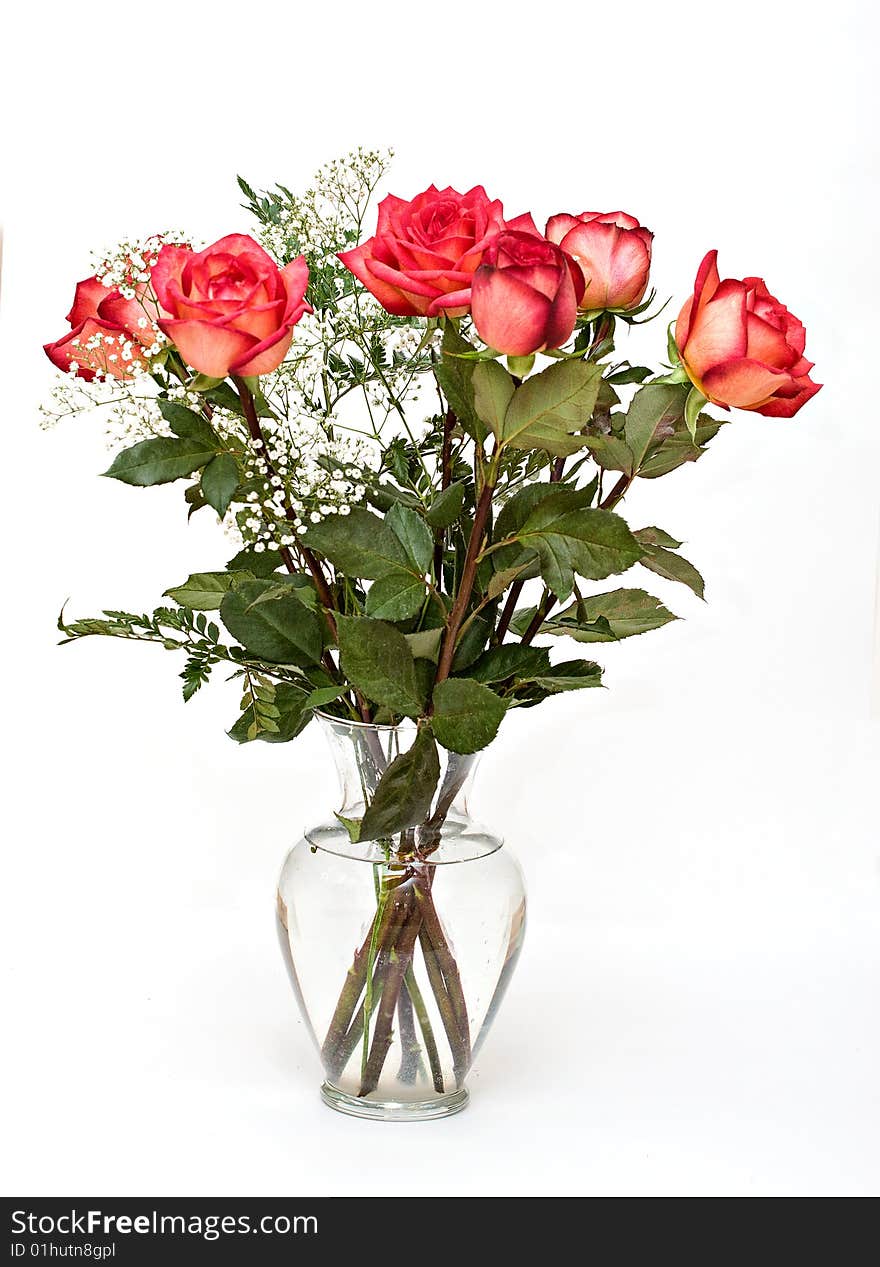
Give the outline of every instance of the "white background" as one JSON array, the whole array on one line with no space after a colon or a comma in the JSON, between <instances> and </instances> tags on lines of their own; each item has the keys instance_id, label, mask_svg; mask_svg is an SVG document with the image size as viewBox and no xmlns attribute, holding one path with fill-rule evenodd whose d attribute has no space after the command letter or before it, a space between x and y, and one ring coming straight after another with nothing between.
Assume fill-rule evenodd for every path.
<instances>
[{"instance_id":1,"label":"white background","mask_svg":"<svg viewBox=\"0 0 880 1267\"><path fill-rule=\"evenodd\" d=\"M469 4L128 6L19 6L3 33L3 210L6 232L2 317L4 739L3 974L6 986L4 1189L17 1194L869 1194L880 1190L880 862L877 835L877 714L871 699L878 519L876 38L872 5L853 3L553 5ZM708 605L648 574L639 579L687 619L658 633L599 650L610 690L565 698L511 719L482 767L479 809L521 856L531 891L531 925L519 971L473 1078L469 1111L445 1122L395 1126L349 1121L319 1105L319 1066L291 997L274 939L272 886L286 846L333 802L333 778L315 727L292 748L235 748L223 733L236 711L232 688L216 688L182 708L176 661L160 652L95 641L56 650L53 623L63 599L83 616L105 606L145 609L190 571L220 565L230 551L206 515L187 527L178 488L140 492L95 477L107 464L100 422L79 421L44 436L35 419L52 374L39 346L62 333L75 279L86 275L90 250L124 235L183 225L205 240L249 227L233 179L304 186L315 167L358 143L397 147L390 188L408 197L431 183L482 184L511 212L626 208L656 231L654 283L677 311L706 249L719 247L722 277L757 273L805 321L822 391L793 422L738 414L699 464L633 490L625 506L633 526L656 523L681 538L707 578ZM661 359L664 322L643 329L629 347Z\"/></svg>"}]
</instances>

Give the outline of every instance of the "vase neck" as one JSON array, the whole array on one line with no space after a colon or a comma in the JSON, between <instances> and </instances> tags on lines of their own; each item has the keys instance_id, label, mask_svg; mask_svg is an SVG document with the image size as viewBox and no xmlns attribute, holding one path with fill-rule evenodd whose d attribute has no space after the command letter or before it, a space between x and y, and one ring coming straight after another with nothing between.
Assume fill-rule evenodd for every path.
<instances>
[{"instance_id":1,"label":"vase neck","mask_svg":"<svg viewBox=\"0 0 880 1267\"><path fill-rule=\"evenodd\" d=\"M330 745L338 776L342 801L338 813L347 818L361 818L371 800L383 773L394 759L409 750L417 734L416 726L408 722L394 727L351 722L317 713ZM479 755L461 755L450 752L438 746L440 774L433 806L434 813L441 811L444 818L449 812L463 817L468 815L468 802Z\"/></svg>"}]
</instances>

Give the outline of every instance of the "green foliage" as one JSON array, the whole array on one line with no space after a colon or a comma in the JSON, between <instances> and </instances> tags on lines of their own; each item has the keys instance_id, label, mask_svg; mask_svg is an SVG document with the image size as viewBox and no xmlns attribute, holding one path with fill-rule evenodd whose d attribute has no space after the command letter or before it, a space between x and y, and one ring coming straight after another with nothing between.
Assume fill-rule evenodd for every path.
<instances>
[{"instance_id":1,"label":"green foliage","mask_svg":"<svg viewBox=\"0 0 880 1267\"><path fill-rule=\"evenodd\" d=\"M323 648L321 625L318 616L299 600L295 586L278 586L269 579L242 581L225 594L220 605L221 620L228 630L249 651L260 658L273 662L303 666L315 664L320 660Z\"/></svg>"},{"instance_id":2,"label":"green foliage","mask_svg":"<svg viewBox=\"0 0 880 1267\"><path fill-rule=\"evenodd\" d=\"M700 573L689 561L675 553L682 544L661 530L654 527L649 527L637 531L634 535L642 545L646 552L640 561L643 566L660 576L687 585L700 599L704 598L704 582Z\"/></svg>"},{"instance_id":3,"label":"green foliage","mask_svg":"<svg viewBox=\"0 0 880 1267\"><path fill-rule=\"evenodd\" d=\"M601 377L601 367L590 362L575 359L556 362L540 373L529 378L515 391L505 413L499 441L523 449L541 448L558 457L570 455L585 445L584 436L572 434L580 432L587 426L596 403Z\"/></svg>"},{"instance_id":4,"label":"green foliage","mask_svg":"<svg viewBox=\"0 0 880 1267\"><path fill-rule=\"evenodd\" d=\"M245 690L240 704L241 714L227 734L238 743L260 740L271 743L286 743L296 737L311 720L312 710L309 693L301 687L285 682L274 682L263 676L251 674L245 678Z\"/></svg>"},{"instance_id":5,"label":"green foliage","mask_svg":"<svg viewBox=\"0 0 880 1267\"><path fill-rule=\"evenodd\" d=\"M239 477L237 463L230 453L223 453L215 457L207 464L202 472L200 483L202 493L207 503L211 505L220 517L224 516L237 490Z\"/></svg>"},{"instance_id":6,"label":"green foliage","mask_svg":"<svg viewBox=\"0 0 880 1267\"><path fill-rule=\"evenodd\" d=\"M429 726L421 726L409 750L393 759L384 772L361 821L358 839L364 841L387 837L423 822L427 819L440 775L440 765L435 740Z\"/></svg>"},{"instance_id":7,"label":"green foliage","mask_svg":"<svg viewBox=\"0 0 880 1267\"><path fill-rule=\"evenodd\" d=\"M640 478L660 478L686 463L698 460L705 453L707 445L725 423L704 413L697 418L694 436L692 437L684 421L683 417L675 422L663 436L655 435L655 443L650 449L638 472Z\"/></svg>"},{"instance_id":8,"label":"green foliage","mask_svg":"<svg viewBox=\"0 0 880 1267\"><path fill-rule=\"evenodd\" d=\"M434 365L434 373L442 392L463 429L481 445L488 435L488 429L477 413L474 404L473 374L475 366L473 360L461 359L472 350L471 345L463 338L449 321L445 326L440 360Z\"/></svg>"},{"instance_id":9,"label":"green foliage","mask_svg":"<svg viewBox=\"0 0 880 1267\"><path fill-rule=\"evenodd\" d=\"M540 633L558 636L565 635L584 643L615 641L659 628L677 619L660 601L643 590L626 588L580 599L561 612L548 616L540 628ZM519 614L514 623L518 631L526 628L534 613L533 609Z\"/></svg>"},{"instance_id":10,"label":"green foliage","mask_svg":"<svg viewBox=\"0 0 880 1267\"><path fill-rule=\"evenodd\" d=\"M494 738L506 712L505 702L486 685L469 678L450 678L435 686L432 699L433 706L432 725L438 741L449 750L463 754L473 753L487 746Z\"/></svg>"},{"instance_id":11,"label":"green foliage","mask_svg":"<svg viewBox=\"0 0 880 1267\"><path fill-rule=\"evenodd\" d=\"M655 436L661 428L670 426L676 421L682 418L687 391L680 386L665 384L648 384L637 391L627 412L624 427L624 437L633 457L633 464L627 474L638 470Z\"/></svg>"},{"instance_id":12,"label":"green foliage","mask_svg":"<svg viewBox=\"0 0 880 1267\"><path fill-rule=\"evenodd\" d=\"M432 529L441 530L452 525L459 517L464 507L465 501L465 484L461 481L456 481L438 493L432 501L425 517L428 524Z\"/></svg>"},{"instance_id":13,"label":"green foliage","mask_svg":"<svg viewBox=\"0 0 880 1267\"><path fill-rule=\"evenodd\" d=\"M403 634L392 625L375 619L340 616L337 620L341 668L348 678L368 699L404 716L418 717L424 708L425 696L418 683L413 655Z\"/></svg>"},{"instance_id":14,"label":"green foliage","mask_svg":"<svg viewBox=\"0 0 880 1267\"><path fill-rule=\"evenodd\" d=\"M562 601L572 593L575 574L592 579L600 579L626 570L646 553L622 519L609 511L586 508L584 492L565 489L543 499L530 514L517 534L520 542L534 549L538 556L542 576L549 589Z\"/></svg>"},{"instance_id":15,"label":"green foliage","mask_svg":"<svg viewBox=\"0 0 880 1267\"><path fill-rule=\"evenodd\" d=\"M129 448L118 453L104 475L130 485L146 487L167 483L191 474L208 463L214 457L215 448L206 446L201 440L166 437L158 437L142 441Z\"/></svg>"},{"instance_id":16,"label":"green foliage","mask_svg":"<svg viewBox=\"0 0 880 1267\"><path fill-rule=\"evenodd\" d=\"M235 584L252 578L247 571L199 573L193 574L180 586L170 588L163 593L181 606L194 610L219 610L224 595Z\"/></svg>"}]
</instances>

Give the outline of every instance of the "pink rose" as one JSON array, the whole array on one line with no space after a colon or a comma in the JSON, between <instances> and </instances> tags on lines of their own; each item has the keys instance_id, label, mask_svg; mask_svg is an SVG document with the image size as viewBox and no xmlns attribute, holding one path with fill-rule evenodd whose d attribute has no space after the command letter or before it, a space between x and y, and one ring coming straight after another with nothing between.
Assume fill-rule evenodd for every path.
<instances>
[{"instance_id":1,"label":"pink rose","mask_svg":"<svg viewBox=\"0 0 880 1267\"><path fill-rule=\"evenodd\" d=\"M752 277L719 281L716 250L706 254L697 274L694 294L684 305L676 323L675 339L685 369L696 388L712 402L725 408L732 406L772 416L791 417L821 388L808 377L814 363L804 358L805 328L768 290L762 278Z\"/></svg>"},{"instance_id":2,"label":"pink rose","mask_svg":"<svg viewBox=\"0 0 880 1267\"><path fill-rule=\"evenodd\" d=\"M340 253L338 257L391 314L406 316L464 315L470 308L472 279L490 242L504 226L501 202L490 200L481 185L462 195L451 188L440 191L432 186L409 202L389 194L379 205L377 233L359 247Z\"/></svg>"},{"instance_id":3,"label":"pink rose","mask_svg":"<svg viewBox=\"0 0 880 1267\"><path fill-rule=\"evenodd\" d=\"M265 374L278 367L290 346L293 328L305 312L313 311L304 298L308 282L308 267L302 255L281 269L250 236L232 233L199 252L183 246L164 245L151 271L151 282L162 310L159 326L193 370L219 379L231 374L245 376Z\"/></svg>"},{"instance_id":4,"label":"pink rose","mask_svg":"<svg viewBox=\"0 0 880 1267\"><path fill-rule=\"evenodd\" d=\"M135 367L148 368L141 346L151 346L155 340L155 330L141 301L136 298L125 300L118 289L108 289L94 276L77 283L72 307L66 319L72 328L68 333L52 343L44 345L44 351L55 366L65 372L73 366L78 377L91 382L97 375L124 378L131 375Z\"/></svg>"},{"instance_id":5,"label":"pink rose","mask_svg":"<svg viewBox=\"0 0 880 1267\"><path fill-rule=\"evenodd\" d=\"M585 289L579 306L584 310L628 310L638 306L646 291L651 260L653 234L628 214L619 211L606 213L586 212L576 216L562 213L551 217L547 224L546 235L549 240L558 244L577 261L584 279Z\"/></svg>"},{"instance_id":6,"label":"pink rose","mask_svg":"<svg viewBox=\"0 0 880 1267\"><path fill-rule=\"evenodd\" d=\"M487 345L507 355L524 356L549 348L557 348L568 340L574 329L583 282L577 266L559 247L530 231L504 231L495 238L485 253L484 261L474 276L472 291L472 317L479 335Z\"/></svg>"}]
</instances>

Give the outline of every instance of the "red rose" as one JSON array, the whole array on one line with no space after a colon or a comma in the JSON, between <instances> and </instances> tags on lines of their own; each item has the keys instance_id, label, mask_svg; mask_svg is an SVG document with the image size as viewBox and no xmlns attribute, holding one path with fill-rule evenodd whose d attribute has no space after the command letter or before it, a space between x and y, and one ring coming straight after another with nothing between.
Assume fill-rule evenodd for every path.
<instances>
[{"instance_id":1,"label":"red rose","mask_svg":"<svg viewBox=\"0 0 880 1267\"><path fill-rule=\"evenodd\" d=\"M77 376L89 382L98 374L120 378L129 377L136 366L143 369L148 366L140 345L151 346L155 340L155 329L141 298L125 299L118 289L107 289L95 276L77 283L73 305L66 319L72 328L69 333L53 343L43 345L47 356L61 371L67 371L75 364Z\"/></svg>"},{"instance_id":2,"label":"red rose","mask_svg":"<svg viewBox=\"0 0 880 1267\"><path fill-rule=\"evenodd\" d=\"M472 317L479 335L487 345L507 355L522 356L562 345L570 337L576 322L578 302L582 293L583 281L577 266L558 246L529 231L506 231L496 237L485 253L484 261L474 276L472 292Z\"/></svg>"},{"instance_id":3,"label":"red rose","mask_svg":"<svg viewBox=\"0 0 880 1267\"><path fill-rule=\"evenodd\" d=\"M246 376L265 374L278 367L291 344L293 328L305 312L313 311L304 299L309 273L303 255L281 269L249 235L230 234L198 253L187 247L164 245L151 271L151 281L162 310L159 326L194 370L219 379L231 374Z\"/></svg>"},{"instance_id":4,"label":"red rose","mask_svg":"<svg viewBox=\"0 0 880 1267\"><path fill-rule=\"evenodd\" d=\"M433 186L408 202L390 194L379 204L377 234L361 245L338 255L341 260L391 314L406 316L464 315L470 307L472 278L490 242L504 226L501 202L490 200L481 185L462 195L450 187L440 192Z\"/></svg>"},{"instance_id":5,"label":"red rose","mask_svg":"<svg viewBox=\"0 0 880 1267\"><path fill-rule=\"evenodd\" d=\"M546 238L558 244L577 261L583 275L585 288L580 307L585 310L628 310L638 306L646 291L650 266L653 234L628 214L619 211L606 213L585 212L577 216L561 214L551 217L546 228Z\"/></svg>"},{"instance_id":6,"label":"red rose","mask_svg":"<svg viewBox=\"0 0 880 1267\"><path fill-rule=\"evenodd\" d=\"M726 408L731 406L772 416L791 417L821 388L808 377L814 364L804 358L805 328L768 290L763 280L755 277L719 281L716 250L706 254L697 274L694 294L684 305L676 323L675 339L685 369L695 386L713 403Z\"/></svg>"}]
</instances>

